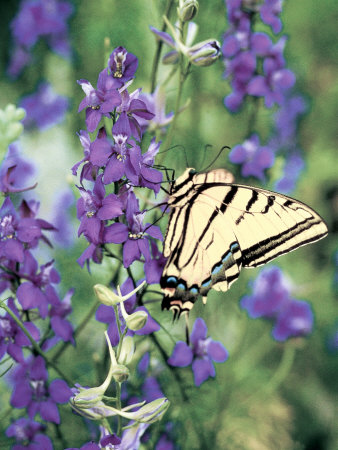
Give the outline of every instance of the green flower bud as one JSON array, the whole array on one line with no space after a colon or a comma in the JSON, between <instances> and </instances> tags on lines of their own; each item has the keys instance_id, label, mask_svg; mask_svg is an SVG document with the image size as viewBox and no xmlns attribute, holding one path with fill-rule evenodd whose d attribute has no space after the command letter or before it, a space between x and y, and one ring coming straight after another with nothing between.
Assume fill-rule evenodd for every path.
<instances>
[{"instance_id":1,"label":"green flower bud","mask_svg":"<svg viewBox=\"0 0 338 450\"><path fill-rule=\"evenodd\" d=\"M195 45L187 49L186 54L192 64L199 66L208 66L214 63L218 58L221 54L221 51L219 42L215 40L206 40Z\"/></svg>"},{"instance_id":2,"label":"green flower bud","mask_svg":"<svg viewBox=\"0 0 338 450\"><path fill-rule=\"evenodd\" d=\"M125 336L123 340L121 348L119 360L118 362L121 364L126 365L130 363L134 354L135 349L135 345L134 340L131 336Z\"/></svg>"},{"instance_id":3,"label":"green flower bud","mask_svg":"<svg viewBox=\"0 0 338 450\"><path fill-rule=\"evenodd\" d=\"M115 381L121 383L127 380L128 379L130 374L129 369L125 366L121 364L118 364L114 366L112 370L112 375Z\"/></svg>"},{"instance_id":4,"label":"green flower bud","mask_svg":"<svg viewBox=\"0 0 338 450\"><path fill-rule=\"evenodd\" d=\"M129 329L133 331L137 331L144 327L146 323L148 318L148 314L145 311L139 310L125 317L126 325Z\"/></svg>"},{"instance_id":5,"label":"green flower bud","mask_svg":"<svg viewBox=\"0 0 338 450\"><path fill-rule=\"evenodd\" d=\"M100 385L99 387L85 389L85 388L81 389L79 393L72 399L73 404L79 409L86 409L92 407L102 400L104 393L104 392Z\"/></svg>"},{"instance_id":6,"label":"green flower bud","mask_svg":"<svg viewBox=\"0 0 338 450\"><path fill-rule=\"evenodd\" d=\"M93 288L95 294L98 300L105 305L110 306L114 306L120 303L122 301L121 300L112 290L105 286L101 284L95 284Z\"/></svg>"},{"instance_id":7,"label":"green flower bud","mask_svg":"<svg viewBox=\"0 0 338 450\"><path fill-rule=\"evenodd\" d=\"M186 22L191 20L194 18L198 11L199 7L197 0L180 0L179 2L179 6L177 9L178 16L181 21Z\"/></svg>"}]
</instances>

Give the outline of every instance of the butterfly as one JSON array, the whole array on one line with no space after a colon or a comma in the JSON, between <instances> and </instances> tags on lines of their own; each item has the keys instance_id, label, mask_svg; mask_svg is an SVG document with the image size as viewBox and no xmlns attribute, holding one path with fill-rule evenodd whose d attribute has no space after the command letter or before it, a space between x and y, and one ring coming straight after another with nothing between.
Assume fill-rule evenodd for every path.
<instances>
[{"instance_id":1,"label":"butterfly","mask_svg":"<svg viewBox=\"0 0 338 450\"><path fill-rule=\"evenodd\" d=\"M284 195L251 186L233 184L234 180L232 174L224 169L217 169L204 173L198 173L189 167L172 185L168 205L171 209L164 245L163 253L167 260L161 277L160 284L164 294L162 309L174 310L174 320L184 312L189 312L200 295L205 304L208 292L212 289L226 292L237 279L242 268L252 268L266 263L279 256L306 244L314 242L325 237L328 232L326 224L318 214L305 204Z\"/></svg>"}]
</instances>

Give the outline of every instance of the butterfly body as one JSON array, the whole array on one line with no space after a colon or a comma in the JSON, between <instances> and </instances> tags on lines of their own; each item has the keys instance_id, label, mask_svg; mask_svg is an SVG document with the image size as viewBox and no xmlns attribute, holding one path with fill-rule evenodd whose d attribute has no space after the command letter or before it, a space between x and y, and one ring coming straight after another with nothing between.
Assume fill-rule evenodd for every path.
<instances>
[{"instance_id":1,"label":"butterfly body","mask_svg":"<svg viewBox=\"0 0 338 450\"><path fill-rule=\"evenodd\" d=\"M307 206L300 202L280 194L248 186L233 184L233 176L224 169L218 169L205 173L197 173L192 169L187 169L174 183L168 203L171 210L166 236L164 242L164 256L168 258L161 278L161 287L165 294L162 304L162 309L171 309L178 315L191 309L198 296L202 296L205 302L210 289L226 291L238 277L242 267L250 268L266 263L278 256L326 236L327 228L320 216Z\"/></svg>"}]
</instances>

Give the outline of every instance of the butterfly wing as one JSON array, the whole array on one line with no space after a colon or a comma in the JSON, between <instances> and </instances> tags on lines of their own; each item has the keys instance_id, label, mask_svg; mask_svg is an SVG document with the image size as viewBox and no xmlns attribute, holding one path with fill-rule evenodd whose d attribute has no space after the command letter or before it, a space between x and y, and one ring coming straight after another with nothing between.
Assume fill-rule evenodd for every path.
<instances>
[{"instance_id":1,"label":"butterfly wing","mask_svg":"<svg viewBox=\"0 0 338 450\"><path fill-rule=\"evenodd\" d=\"M211 288L224 291L228 290L233 282L238 278L241 267L255 267L308 243L321 239L327 234L327 227L319 215L306 205L286 196L257 188L214 181L216 174L212 174L212 181L208 183L208 178L202 179L195 176L188 187L184 184L184 195L179 194L181 189L176 190L171 202L172 211L164 244L164 255L168 257L161 280L161 286L165 293L162 308L175 310L178 314L190 310L199 295L205 297ZM209 174L199 174L198 177L204 176Z\"/></svg>"}]
</instances>

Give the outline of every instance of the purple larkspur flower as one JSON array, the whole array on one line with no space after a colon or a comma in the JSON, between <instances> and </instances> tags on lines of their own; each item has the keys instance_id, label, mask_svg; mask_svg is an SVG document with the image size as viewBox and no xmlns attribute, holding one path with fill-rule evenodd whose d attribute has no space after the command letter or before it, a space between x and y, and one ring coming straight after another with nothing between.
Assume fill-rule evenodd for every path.
<instances>
[{"instance_id":1,"label":"purple larkspur flower","mask_svg":"<svg viewBox=\"0 0 338 450\"><path fill-rule=\"evenodd\" d=\"M89 241L94 243L98 243L104 226L104 221L114 219L122 214L122 203L118 196L114 194L105 195L105 189L102 180L102 175L99 175L95 182L92 192L81 187L79 189L81 196L77 203L77 215L81 222L78 232L78 235L84 234Z\"/></svg>"},{"instance_id":2,"label":"purple larkspur flower","mask_svg":"<svg viewBox=\"0 0 338 450\"><path fill-rule=\"evenodd\" d=\"M5 353L12 357L16 361L20 363L24 363L24 358L22 348L25 347L31 346L31 343L28 338L12 317L7 312L4 316L0 316L0 361ZM33 338L38 342L40 338L40 333L38 328L31 321L24 321L23 324ZM22 321L19 312L15 305L13 298L8 298L8 306L15 315Z\"/></svg>"},{"instance_id":3,"label":"purple larkspur flower","mask_svg":"<svg viewBox=\"0 0 338 450\"><path fill-rule=\"evenodd\" d=\"M18 77L25 66L26 66L31 62L32 58L30 52L20 46L15 46L11 53L11 57L7 71L8 76L14 79Z\"/></svg>"},{"instance_id":4,"label":"purple larkspur flower","mask_svg":"<svg viewBox=\"0 0 338 450\"><path fill-rule=\"evenodd\" d=\"M150 120L154 118L154 113L148 110L148 108L145 102L139 99L141 93L141 89L137 89L130 94L128 93L127 89L121 90L122 103L118 106L117 111L120 115L116 123L117 125L119 121L128 121L131 133L131 134L135 139L140 140L142 136L141 126L139 122L139 118L146 120Z\"/></svg>"},{"instance_id":5,"label":"purple larkspur flower","mask_svg":"<svg viewBox=\"0 0 338 450\"><path fill-rule=\"evenodd\" d=\"M36 126L40 130L45 130L63 121L69 105L68 99L55 93L52 87L49 83L41 83L38 87L36 92L27 96L23 97L19 105L26 110L26 116L23 122L26 127Z\"/></svg>"},{"instance_id":6,"label":"purple larkspur flower","mask_svg":"<svg viewBox=\"0 0 338 450\"><path fill-rule=\"evenodd\" d=\"M109 324L107 332L113 347L119 344L119 333L117 325L115 313L112 307L104 305L100 305L97 310L95 316L98 321ZM137 331L128 330L127 335L146 335L159 330L160 328L159 324L153 319L145 307L136 307L136 303L137 299L135 294L123 303L128 314L138 311L145 311L148 315L147 321L144 327ZM127 280L121 285L121 290L122 295L126 295L134 289L133 281L128 277ZM126 325L120 308L118 305L119 315L119 319L121 326L121 331L123 332Z\"/></svg>"},{"instance_id":7,"label":"purple larkspur flower","mask_svg":"<svg viewBox=\"0 0 338 450\"><path fill-rule=\"evenodd\" d=\"M142 436L148 427L150 423L140 423L130 422L127 427L123 432L121 439L115 433L111 434L105 427L100 426L100 444L99 448L108 448L122 450L135 450L139 448L141 444L140 440Z\"/></svg>"},{"instance_id":8,"label":"purple larkspur flower","mask_svg":"<svg viewBox=\"0 0 338 450\"><path fill-rule=\"evenodd\" d=\"M43 318L47 317L49 300L46 290L50 284L57 284L60 282L60 278L59 274L53 266L54 262L53 260L46 263L39 268L38 263L32 254L26 250L24 254L24 260L18 276L23 279L27 280L20 284L17 290L17 299L24 310L30 310L28 309L38 308L41 317Z\"/></svg>"},{"instance_id":9,"label":"purple larkspur flower","mask_svg":"<svg viewBox=\"0 0 338 450\"><path fill-rule=\"evenodd\" d=\"M146 211L140 213L138 200L133 192L129 192L128 196L128 200L126 208L126 215L127 225L120 223L115 223L107 227L105 235L107 242L119 243L123 242L123 261L124 267L128 267L136 260L140 260L142 254L147 262L151 257L149 246L150 238L157 239L162 241L163 237L159 227L148 223L143 224L143 222ZM121 242L120 238L124 238Z\"/></svg>"},{"instance_id":10,"label":"purple larkspur flower","mask_svg":"<svg viewBox=\"0 0 338 450\"><path fill-rule=\"evenodd\" d=\"M51 441L49 437L44 434L46 426L41 423L35 421L27 418L22 417L15 421L7 428L6 433L7 437L16 439L16 444L11 448L14 450L36 450L40 449L49 450L53 450L53 446Z\"/></svg>"},{"instance_id":11,"label":"purple larkspur flower","mask_svg":"<svg viewBox=\"0 0 338 450\"><path fill-rule=\"evenodd\" d=\"M72 312L71 302L71 298L75 290L73 289L68 290L63 300L60 299L59 296L53 287L50 285L46 287L46 293L48 301L51 306L48 313L50 317L50 323L51 327L55 334L56 338L53 342L55 345L60 339L66 342L68 341L75 345L73 334L73 326L70 321L65 318Z\"/></svg>"},{"instance_id":12,"label":"purple larkspur flower","mask_svg":"<svg viewBox=\"0 0 338 450\"><path fill-rule=\"evenodd\" d=\"M79 168L82 163L83 165L80 174L80 183L83 187L83 179L91 181L95 181L98 175L99 167L90 162L91 153L92 147L92 143L89 135L87 131L81 130L77 133L84 152L84 158L76 163L72 168L72 173L76 176ZM106 138L106 133L101 128L97 135L97 139Z\"/></svg>"},{"instance_id":13,"label":"purple larkspur flower","mask_svg":"<svg viewBox=\"0 0 338 450\"><path fill-rule=\"evenodd\" d=\"M138 63L138 59L134 54L130 53L124 48L120 46L114 49L109 58L108 63L108 67L110 71L111 76L123 82L129 81L134 75L137 69Z\"/></svg>"},{"instance_id":14,"label":"purple larkspur flower","mask_svg":"<svg viewBox=\"0 0 338 450\"><path fill-rule=\"evenodd\" d=\"M0 209L0 260L9 260L19 262L23 262L24 258L24 248L36 248L41 239L50 245L49 239L43 234L43 230L53 231L55 228L49 223L43 219L35 218L40 204L32 200L27 203L24 199L19 206L19 213L15 210L14 206L9 197L6 197Z\"/></svg>"},{"instance_id":15,"label":"purple larkspur flower","mask_svg":"<svg viewBox=\"0 0 338 450\"><path fill-rule=\"evenodd\" d=\"M139 97L140 100L144 101L147 106L147 108L150 112L154 113L154 117L149 121L141 118L138 120L140 125L143 133L147 129L150 133L158 129L164 132L167 125L170 124L174 116L173 111L168 114L165 113L165 94L164 89L159 86L157 86L155 90L152 94L146 93L141 93Z\"/></svg>"},{"instance_id":16,"label":"purple larkspur flower","mask_svg":"<svg viewBox=\"0 0 338 450\"><path fill-rule=\"evenodd\" d=\"M272 30L275 34L280 32L282 28L282 24L281 20L279 16L282 10L283 0L265 0L263 4L259 8L261 20L266 24L270 26Z\"/></svg>"},{"instance_id":17,"label":"purple larkspur flower","mask_svg":"<svg viewBox=\"0 0 338 450\"><path fill-rule=\"evenodd\" d=\"M97 89L94 89L89 80L81 79L77 81L82 88L86 96L81 102L78 110L79 112L86 108L86 123L88 131L91 132L95 131L103 115L110 118L109 113L114 111L117 106L121 104L121 96L118 90L122 84L121 82L111 77L108 73L108 69L103 69L98 76Z\"/></svg>"},{"instance_id":18,"label":"purple larkspur flower","mask_svg":"<svg viewBox=\"0 0 338 450\"><path fill-rule=\"evenodd\" d=\"M192 364L195 385L199 386L210 377L215 377L215 370L213 362L221 363L226 361L228 357L228 353L222 343L217 341L213 341L211 337L207 337L207 327L203 319L197 318L194 324L192 332L190 336L191 346L182 341L177 342L174 348L171 356L168 360L168 363L173 366L180 367L185 367Z\"/></svg>"},{"instance_id":19,"label":"purple larkspur flower","mask_svg":"<svg viewBox=\"0 0 338 450\"><path fill-rule=\"evenodd\" d=\"M153 376L148 376L145 380L142 386L142 398L144 398L147 402L151 402L156 399L164 397L163 393L162 393L160 385L157 379Z\"/></svg>"},{"instance_id":20,"label":"purple larkspur flower","mask_svg":"<svg viewBox=\"0 0 338 450\"><path fill-rule=\"evenodd\" d=\"M229 160L235 164L241 164L241 172L242 176L247 177L251 175L262 180L264 179L264 170L271 167L274 162L274 153L269 147L260 145L259 135L253 134L241 144L234 147L229 154Z\"/></svg>"},{"instance_id":21,"label":"purple larkspur flower","mask_svg":"<svg viewBox=\"0 0 338 450\"><path fill-rule=\"evenodd\" d=\"M73 447L65 449L66 450L102 450L102 446L101 448L99 445L92 441L86 443L79 448L77 447Z\"/></svg>"},{"instance_id":22,"label":"purple larkspur flower","mask_svg":"<svg viewBox=\"0 0 338 450\"><path fill-rule=\"evenodd\" d=\"M257 318L261 317L273 320L274 326L272 332L272 336L279 341L284 341L290 337L303 336L311 332L313 325L313 314L310 306L307 302L294 299L291 296L291 285L286 279L279 267L274 266L261 271L253 284L253 291L252 295L244 296L241 301L241 307L246 309L251 318Z\"/></svg>"},{"instance_id":23,"label":"purple larkspur flower","mask_svg":"<svg viewBox=\"0 0 338 450\"><path fill-rule=\"evenodd\" d=\"M156 445L155 450L175 450L175 445L167 435L166 433L165 433L161 435Z\"/></svg>"},{"instance_id":24,"label":"purple larkspur flower","mask_svg":"<svg viewBox=\"0 0 338 450\"><path fill-rule=\"evenodd\" d=\"M276 266L272 266L262 270L252 284L252 295L247 295L243 297L240 304L242 308L246 309L251 318L255 318L264 317L271 318L275 317L289 299L290 295L291 286L283 274L280 268Z\"/></svg>"},{"instance_id":25,"label":"purple larkspur flower","mask_svg":"<svg viewBox=\"0 0 338 450\"><path fill-rule=\"evenodd\" d=\"M48 422L60 423L60 418L57 406L58 403L66 403L72 395L72 392L64 380L58 379L53 380L48 386L48 374L44 360L40 355L22 364L17 367L13 375L14 387L10 402L13 407L18 408L27 408L29 418L32 419L39 413L42 419Z\"/></svg>"},{"instance_id":26,"label":"purple larkspur flower","mask_svg":"<svg viewBox=\"0 0 338 450\"><path fill-rule=\"evenodd\" d=\"M34 175L35 171L33 164L29 161L21 158L19 148L15 143L8 146L8 152L5 159L2 161L0 169L0 190L4 193L22 192L28 190L33 189L36 185L27 186L29 179Z\"/></svg>"},{"instance_id":27,"label":"purple larkspur flower","mask_svg":"<svg viewBox=\"0 0 338 450\"><path fill-rule=\"evenodd\" d=\"M90 146L90 152L89 161L94 165L99 166L104 168L103 179L103 184L110 184L113 182L121 180L124 176L133 183L137 185L139 168L138 163L137 156L134 157L135 149L130 146L131 142L131 132L126 113L122 113L119 119L113 126L112 132L115 144L113 145L104 134L101 138L98 137Z\"/></svg>"}]
</instances>

